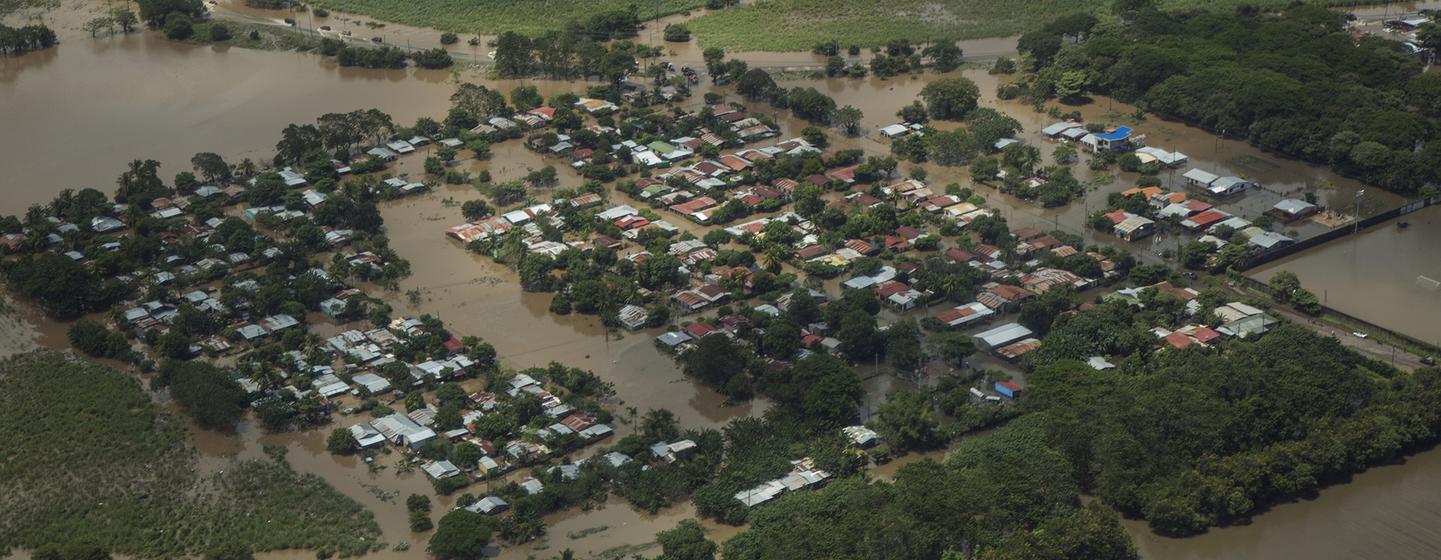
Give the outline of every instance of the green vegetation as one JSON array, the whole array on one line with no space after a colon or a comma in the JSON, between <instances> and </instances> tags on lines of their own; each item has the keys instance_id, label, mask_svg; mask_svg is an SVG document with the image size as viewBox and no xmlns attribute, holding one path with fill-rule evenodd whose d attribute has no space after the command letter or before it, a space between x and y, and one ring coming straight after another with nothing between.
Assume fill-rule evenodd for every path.
<instances>
[{"instance_id":1,"label":"green vegetation","mask_svg":"<svg viewBox=\"0 0 1441 560\"><path fill-rule=\"evenodd\" d=\"M629 0L600 0L578 3L562 0L533 0L521 2L502 0L421 0L399 3L388 0L318 0L316 4L334 10L366 15L389 21L459 33L471 33L495 35L507 30L531 36L562 29L567 23L636 10L637 18L653 18L658 8L661 16L701 7L704 3L699 0L662 0L658 3L644 3L641 9Z\"/></svg>"},{"instance_id":2,"label":"green vegetation","mask_svg":"<svg viewBox=\"0 0 1441 560\"><path fill-rule=\"evenodd\" d=\"M1315 6L1295 6L1278 15L1241 10L1234 13L1138 11L1127 26L1096 24L1094 19L1067 17L1021 37L1020 50L1028 55L1038 71L1017 81L1032 99L1083 96L1087 90L1107 94L1165 116L1191 122L1226 135L1242 137L1262 149L1334 167L1338 172L1399 193L1413 193L1441 179L1441 142L1437 142L1441 77L1422 73L1423 64L1397 41L1380 36L1353 40L1343 14ZM1062 35L1087 37L1081 46L1063 45ZM1230 89L1215 86L1222 83L1238 84Z\"/></svg>"},{"instance_id":3,"label":"green vegetation","mask_svg":"<svg viewBox=\"0 0 1441 560\"><path fill-rule=\"evenodd\" d=\"M13 28L0 24L0 56L20 55L26 52L48 48L55 45L57 41L56 34L48 27L44 25L29 25L18 28Z\"/></svg>"},{"instance_id":4,"label":"green vegetation","mask_svg":"<svg viewBox=\"0 0 1441 560\"><path fill-rule=\"evenodd\" d=\"M97 548L138 558L197 557L225 546L242 546L257 550L308 548L352 555L368 551L381 533L370 513L314 476L296 474L283 460L236 462L212 477L199 475L196 451L184 444L185 430L179 422L160 411L134 378L112 369L55 353L37 352L0 362L0 427L10 436L0 452L0 494L6 495L6 507L0 510L0 551L16 547L38 549L72 544L80 534Z\"/></svg>"},{"instance_id":5,"label":"green vegetation","mask_svg":"<svg viewBox=\"0 0 1441 560\"><path fill-rule=\"evenodd\" d=\"M228 20L224 21L207 20L192 23L191 28L193 32L187 37L180 39L186 42L200 44L222 44L236 47L263 50L297 50L306 51L316 49L321 41L315 37L288 28L271 25Z\"/></svg>"},{"instance_id":6,"label":"green vegetation","mask_svg":"<svg viewBox=\"0 0 1441 560\"><path fill-rule=\"evenodd\" d=\"M937 41L1000 37L1019 34L1059 14L1082 11L1098 13L1109 12L1109 3L1090 0L900 0L889 2L876 2L872 0L770 0L707 14L686 24L704 46L747 51L806 51L819 44L835 41L842 45L879 46L896 39ZM1198 0L1161 0L1160 5L1169 8L1196 8L1224 12L1234 11L1238 6L1278 7L1289 4L1291 0L1224 0L1203 2ZM1374 0L1329 0L1321 3L1332 5L1374 4Z\"/></svg>"}]
</instances>

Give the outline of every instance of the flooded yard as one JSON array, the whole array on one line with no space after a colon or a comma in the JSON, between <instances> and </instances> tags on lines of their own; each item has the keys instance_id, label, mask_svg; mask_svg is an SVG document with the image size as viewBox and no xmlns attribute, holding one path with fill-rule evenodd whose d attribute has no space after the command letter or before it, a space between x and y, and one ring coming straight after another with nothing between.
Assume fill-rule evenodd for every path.
<instances>
[{"instance_id":1,"label":"flooded yard","mask_svg":"<svg viewBox=\"0 0 1441 560\"><path fill-rule=\"evenodd\" d=\"M113 190L115 177L132 158L158 159L166 176L186 169L196 151L215 151L230 161L268 159L281 129L289 123L311 122L322 113L377 107L405 125L420 116L443 116L454 86L451 72L347 69L314 55L174 44L150 33L91 40L74 21L60 19L62 46L0 62L0 130L19 132L0 136L0 213L16 214L68 187ZM388 203L382 208L392 249L411 262L412 275L385 299L403 315L435 314L457 334L478 336L493 344L507 367L543 366L554 361L594 371L616 387L616 417L627 420L630 409L670 408L686 428L720 427L733 418L762 414L765 401L736 405L684 376L671 358L653 345L653 332L607 332L593 315L555 316L548 311L551 295L522 292L514 272L443 237L442 229L463 221L458 203L480 196L468 186L446 186L424 196ZM1158 538L1137 523L1127 523L1145 557L1164 560L1215 558L1436 558L1441 550L1441 454L1430 450L1400 465L1374 469L1307 502L1279 506L1247 526L1222 529L1186 540ZM1291 270L1329 305L1432 342L1441 340L1441 293L1417 278L1441 279L1441 207L1408 216L1409 230L1386 225L1264 267L1255 273L1263 280L1279 270ZM411 550L375 554L383 558L420 558L427 535L410 533L402 500L411 493L435 493L419 472L400 473L394 455L381 455L378 472L354 457L335 457L325 451L325 430L267 435L247 424L233 434L193 431L191 440L202 452L204 468L222 469L233 458L263 458L265 445L283 447L296 470L318 475L374 512L388 542L410 544ZM1224 140L1188 125L1152 119L1131 123L1152 145L1189 154L1191 163L1161 177L1167 187L1182 190L1178 175L1190 167L1250 177L1266 187L1223 205L1253 219L1280 198L1312 190L1332 208L1349 208L1360 185L1320 167L1270 156L1240 141ZM635 553L662 531L695 514L689 503L646 516L613 497L603 509L562 512L545 517L549 535L532 544L504 549L502 558L550 557L567 548L586 558L623 547ZM812 86L865 112L865 136L845 139L832 131L835 145L890 153L876 131L918 95L927 78L782 80L783 87ZM1097 243L1124 244L1085 227L1086 216L1103 205L1107 195L1133 186L1138 175L1121 173L1069 206L1049 210L981 186L977 190L1013 224L1065 230ZM0 318L0 352L66 346L65 325L44 319L21 303ZM1023 104L995 99L997 78L974 68L963 73L980 85L984 105L1001 109L1024 124L1023 141L1039 146L1048 161L1053 147L1036 132L1056 120ZM556 164L512 142L496 145L490 160L462 162L472 173L487 169L497 180L520 179L530 170ZM1076 108L1089 120L1123 122L1135 108L1103 98ZM763 67L810 66L824 62L809 53L740 54ZM969 57L1001 56L1015 49L1013 37L963 45ZM927 164L928 182L971 184L964 170ZM868 380L867 416L893 384L889 375ZM666 44L678 63L700 65L700 50L692 44ZM1396 206L1400 198L1370 188L1365 204L1372 212ZM431 40L426 31L387 27L387 41ZM754 110L775 116L789 137L807 125L766 106ZM582 89L587 84L537 81L543 94ZM883 478L926 454L897 459L875 474ZM263 558L294 560L313 557L311 552L264 553ZM723 540L739 529L707 524L712 539ZM580 184L576 174L560 169L561 188ZM419 175L421 157L410 157L399 168ZM1082 181L1103 179L1079 164L1075 169ZM435 510L443 513L453 501L441 497ZM508 93L514 82L486 83ZM632 429L619 421L619 436Z\"/></svg>"}]
</instances>

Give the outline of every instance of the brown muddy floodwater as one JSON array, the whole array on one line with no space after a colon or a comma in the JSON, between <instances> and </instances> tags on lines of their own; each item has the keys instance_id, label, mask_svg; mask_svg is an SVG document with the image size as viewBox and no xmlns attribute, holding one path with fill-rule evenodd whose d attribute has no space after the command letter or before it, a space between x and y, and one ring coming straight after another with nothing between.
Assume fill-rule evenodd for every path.
<instances>
[{"instance_id":1,"label":"brown muddy floodwater","mask_svg":"<svg viewBox=\"0 0 1441 560\"><path fill-rule=\"evenodd\" d=\"M466 249L443 235L444 228L464 222L459 203L481 196L470 186L445 186L431 194L393 202L382 207L391 247L411 262L411 276L401 281L401 289L386 298L398 312L413 315L428 313L443 319L453 332L482 337L496 347L504 364L518 368L542 366L554 361L591 370L615 384L620 416L633 406L640 413L652 408L666 408L676 413L684 427L717 427L735 417L763 413L764 402L726 406L721 395L684 377L670 356L660 351L653 342L655 332L613 332L607 337L598 317L581 315L555 316L548 311L552 294L524 293L513 270ZM465 162L470 171L489 170L496 181L520 179L530 170L554 163L523 147L519 141L496 145L489 160ZM562 170L559 188L579 185L579 176ZM399 169L412 169L423 157L408 157ZM412 290L420 290L420 303L414 306L406 294ZM622 436L629 431L625 426L616 426Z\"/></svg>"},{"instance_id":2,"label":"brown muddy floodwater","mask_svg":"<svg viewBox=\"0 0 1441 560\"><path fill-rule=\"evenodd\" d=\"M1304 287L1315 293L1330 307L1433 344L1441 344L1441 259L1437 255L1437 240L1441 238L1441 207L1434 206L1363 231L1358 235L1343 238L1257 269L1248 274L1264 282L1283 269L1295 273ZM1409 227L1399 227L1397 222L1407 222Z\"/></svg>"},{"instance_id":3,"label":"brown muddy floodwater","mask_svg":"<svg viewBox=\"0 0 1441 560\"><path fill-rule=\"evenodd\" d=\"M95 187L109 192L126 162L139 157L161 160L166 176L187 169L195 151L215 151L231 161L268 158L284 125L312 121L322 113L374 107L392 114L399 125L444 114L453 85L449 72L345 70L315 55L173 44L152 33L94 39L78 29L100 2L81 2L46 17L65 41L58 48L0 61L0 213L18 213L66 188ZM413 275L387 297L398 313L439 315L457 334L481 336L496 346L506 366L527 367L555 361L593 370L616 385L618 418L628 418L628 409L671 408L686 427L715 427L735 417L763 413L765 402L727 407L719 395L690 381L652 344L653 331L606 336L595 317L550 315L548 294L523 293L512 272L443 238L443 228L462 222L459 203L479 195L467 187L442 187L432 194L383 206L392 246L411 262ZM1185 560L1208 558L1434 558L1441 555L1441 452L1427 451L1400 465L1379 468L1325 491L1315 500L1280 506L1249 524L1181 541L1154 537L1137 524L1127 524L1147 558ZM384 558L422 558L425 535L410 534L402 501L409 493L433 493L421 474L399 472L398 455L381 455L377 473L357 459L331 456L324 449L325 430L275 436L244 425L234 435L192 431L205 469L223 469L233 458L260 458L266 445L282 446L298 471L317 474L374 512L388 543L410 543L410 550L379 553ZM1303 282L1339 308L1369 318L1343 301L1375 306L1377 285L1345 280L1328 261L1360 259L1358 270L1395 270L1395 293L1411 294L1415 274L1439 278L1437 248L1421 240L1439 233L1435 210L1411 216L1412 231L1376 231L1304 254L1275 266L1295 267ZM1156 145L1188 153L1197 167L1248 175L1274 191L1248 194L1237 205L1250 216L1281 195L1314 188L1328 202L1347 205L1357 185L1317 167L1272 157L1240 142L1222 140L1186 125L1152 119L1132 124ZM549 534L538 542L502 550L502 557L553 557L569 547L585 558L651 542L655 533L695 514L688 504L645 516L613 498L602 510L561 512L546 518ZM893 121L896 110L915 99L927 80L901 76L887 80L782 80L784 87L811 85L865 112L866 136L833 139L837 146L889 152L875 130ZM1067 208L1046 210L980 186L976 189L1017 226L1057 226L1102 243L1084 227L1084 217L1111 193L1134 185L1135 175L1122 174ZM22 351L37 345L64 348L66 325L47 320L25 304L15 304L0 322L0 351ZM980 70L963 71L980 85L986 105L1002 109L1024 123L1023 140L1053 150L1036 132L1054 119L994 96L996 79ZM486 169L503 181L551 163L511 142L498 146L489 161L462 163L470 170ZM747 61L771 68L820 65L824 61L807 53L746 53ZM1135 109L1102 99L1078 108L1089 119L1119 121ZM1014 50L1014 37L962 44L972 59L1006 55ZM390 42L429 40L431 31L388 26L379 31ZM926 165L932 183L970 182L962 169ZM694 44L666 44L678 63L700 64L699 51ZM585 88L585 83L536 82L545 94ZM754 108L777 117L790 135L806 125L767 107ZM883 478L923 455L901 458L875 473ZM1395 204L1387 195L1371 189L1373 212ZM279 560L311 558L314 553L295 551L260 555ZM398 170L418 174L422 157L405 157ZM738 529L707 525L713 539L724 540ZM1382 312L1399 316L1419 307L1408 301ZM891 386L888 376L867 381L878 394ZM1441 308L1408 315L1420 327ZM561 186L574 186L579 179L563 170ZM1357 256L1344 252L1351 242L1368 249ZM272 17L235 7L240 16ZM404 294L412 289L421 293L416 305ZM516 83L487 83L506 92ZM438 499L436 518L451 502ZM1077 175L1092 180L1090 172L1077 165Z\"/></svg>"},{"instance_id":4,"label":"brown muddy floodwater","mask_svg":"<svg viewBox=\"0 0 1441 560\"><path fill-rule=\"evenodd\" d=\"M57 26L63 42L55 48L0 60L0 162L0 214L22 213L29 204L48 202L60 189L93 187L109 193L127 162L137 158L159 160L163 177L190 169L189 158L199 151L214 151L233 163L248 157L258 162L268 160L282 128L291 123L309 123L322 114L374 107L392 114L397 124L409 124L422 115L443 115L453 88L449 72L414 70L381 71L340 68L331 60L309 54L176 44L150 32L96 39L74 29L85 17L59 12L46 20Z\"/></svg>"},{"instance_id":5,"label":"brown muddy floodwater","mask_svg":"<svg viewBox=\"0 0 1441 560\"><path fill-rule=\"evenodd\" d=\"M1316 499L1280 505L1256 518L1250 525L1216 529L1205 534L1184 539L1171 539L1152 534L1141 521L1124 522L1144 560L1258 560L1283 559L1334 560L1424 560L1441 558L1441 452L1433 449L1409 458L1404 464L1373 468L1346 483L1326 488Z\"/></svg>"}]
</instances>

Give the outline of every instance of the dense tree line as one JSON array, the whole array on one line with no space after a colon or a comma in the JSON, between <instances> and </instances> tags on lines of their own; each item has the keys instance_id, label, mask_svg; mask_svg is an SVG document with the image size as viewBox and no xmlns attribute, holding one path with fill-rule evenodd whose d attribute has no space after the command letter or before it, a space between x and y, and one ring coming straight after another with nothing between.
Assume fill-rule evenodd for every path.
<instances>
[{"instance_id":1,"label":"dense tree line","mask_svg":"<svg viewBox=\"0 0 1441 560\"><path fill-rule=\"evenodd\" d=\"M494 71L502 78L540 76L556 79L596 78L616 84L635 69L637 58L653 56L655 52L651 48L626 41L605 42L611 36L602 34L598 39L595 35L566 31L552 32L533 38L512 32L502 33L496 40Z\"/></svg>"},{"instance_id":2,"label":"dense tree line","mask_svg":"<svg viewBox=\"0 0 1441 560\"><path fill-rule=\"evenodd\" d=\"M1239 522L1275 503L1292 499L1436 439L1441 433L1441 373L1431 368L1407 375L1345 349L1338 342L1294 325L1284 325L1254 341L1232 341L1223 352L1196 350L1149 353L1150 342L1120 308L1106 306L1058 321L1052 337L1064 355L1053 349L1047 358L1081 359L1096 352L1131 353L1122 370L1095 371L1077 361L1055 361L1030 373L1024 409L1043 424L1053 446L1067 457L1078 484L1125 514L1146 518L1155 530L1172 535L1194 534L1212 526Z\"/></svg>"},{"instance_id":3,"label":"dense tree line","mask_svg":"<svg viewBox=\"0 0 1441 560\"><path fill-rule=\"evenodd\" d=\"M248 399L239 385L226 371L206 362L194 361L167 361L161 365L151 383L153 388L168 388L173 398L189 413L200 427L216 430L231 428L244 414Z\"/></svg>"},{"instance_id":4,"label":"dense tree line","mask_svg":"<svg viewBox=\"0 0 1441 560\"><path fill-rule=\"evenodd\" d=\"M1023 417L992 436L967 441L943 464L927 460L901 468L892 482L869 483L861 478L838 480L821 491L792 493L749 514L751 529L724 543L724 557L731 559L787 558L886 559L931 558L1082 558L1126 559L1137 557L1114 511L1099 505L1080 507L1079 488L1068 472L1066 457L1048 446L1042 424Z\"/></svg>"},{"instance_id":5,"label":"dense tree line","mask_svg":"<svg viewBox=\"0 0 1441 560\"><path fill-rule=\"evenodd\" d=\"M1212 11L1162 12L1149 8L1136 9L1123 25L1099 24L1090 16L1069 16L1022 37L1019 48L1035 63L1037 72L1024 82L1033 97L1079 97L1090 91L1107 94L1168 117L1186 120L1229 136L1243 137L1256 146L1309 161L1330 164L1340 172L1397 192L1410 193L1441 180L1441 143L1437 141L1441 76L1422 72L1423 64L1399 42L1380 37L1353 38L1345 26L1344 14L1313 5L1295 5L1276 15L1243 9L1229 14ZM1067 38L1082 40L1078 47L1061 40Z\"/></svg>"},{"instance_id":6,"label":"dense tree line","mask_svg":"<svg viewBox=\"0 0 1441 560\"><path fill-rule=\"evenodd\" d=\"M18 259L6 261L0 268L9 287L17 293L36 301L45 312L59 319L74 319L84 314L108 310L112 304L126 298L133 289L113 279L103 280L87 267L64 256L47 252L37 256L26 255Z\"/></svg>"},{"instance_id":7,"label":"dense tree line","mask_svg":"<svg viewBox=\"0 0 1441 560\"><path fill-rule=\"evenodd\" d=\"M57 42L57 37L53 30L43 24L27 25L19 28L15 28L0 24L0 56L17 55L54 46Z\"/></svg>"}]
</instances>

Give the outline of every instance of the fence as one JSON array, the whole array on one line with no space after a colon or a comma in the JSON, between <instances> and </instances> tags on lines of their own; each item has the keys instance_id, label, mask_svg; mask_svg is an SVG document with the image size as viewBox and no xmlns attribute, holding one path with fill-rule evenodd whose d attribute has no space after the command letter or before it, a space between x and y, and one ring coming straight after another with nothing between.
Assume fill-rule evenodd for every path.
<instances>
[{"instance_id":1,"label":"fence","mask_svg":"<svg viewBox=\"0 0 1441 560\"><path fill-rule=\"evenodd\" d=\"M1243 271L1302 252L1340 238L1357 233L1361 230L1390 221L1397 218L1433 205L1441 204L1441 195L1425 199L1416 200L1400 207L1365 218L1356 223L1346 225L1274 250L1252 256L1234 268Z\"/></svg>"},{"instance_id":2,"label":"fence","mask_svg":"<svg viewBox=\"0 0 1441 560\"><path fill-rule=\"evenodd\" d=\"M1376 333L1382 333L1406 342L1416 348L1421 349L1433 356L1441 356L1441 346L1415 338L1411 336L1374 323L1328 306L1322 305L1321 307L1323 314L1337 317L1345 321L1362 327L1369 331ZM1268 294L1275 294L1269 285L1257 279L1247 276L1242 276L1241 279L1244 284Z\"/></svg>"}]
</instances>

